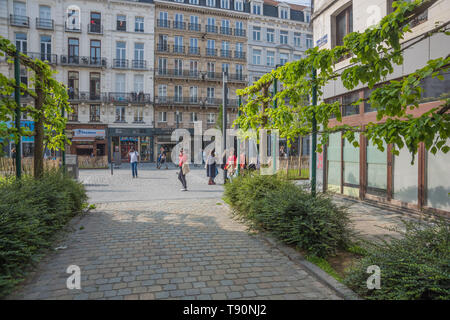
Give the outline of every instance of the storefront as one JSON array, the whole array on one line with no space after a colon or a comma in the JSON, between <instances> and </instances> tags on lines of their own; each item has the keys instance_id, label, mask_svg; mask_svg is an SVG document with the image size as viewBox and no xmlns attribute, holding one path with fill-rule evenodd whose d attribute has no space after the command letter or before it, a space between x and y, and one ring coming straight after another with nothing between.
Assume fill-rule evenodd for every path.
<instances>
[{"instance_id":1,"label":"storefront","mask_svg":"<svg viewBox=\"0 0 450 320\"><path fill-rule=\"evenodd\" d=\"M129 162L129 153L132 147L139 153L141 162L154 162L154 129L150 128L108 128L108 138L110 142L109 155L108 161L110 161L114 151L119 151L123 162Z\"/></svg>"},{"instance_id":2,"label":"storefront","mask_svg":"<svg viewBox=\"0 0 450 320\"><path fill-rule=\"evenodd\" d=\"M70 124L66 127L72 134L71 144L69 151L70 154L75 154L79 156L88 156L99 157L106 156L107 147L106 130L106 125L74 125Z\"/></svg>"},{"instance_id":3,"label":"storefront","mask_svg":"<svg viewBox=\"0 0 450 320\"><path fill-rule=\"evenodd\" d=\"M22 136L21 139L21 149L22 157L32 157L34 154L34 137L32 136ZM13 151L16 147L14 141L10 140L12 141L10 141L4 145L3 150L4 151L6 155L11 156ZM34 121L28 120L21 120L21 127L25 127L29 131L33 132L34 130ZM15 125L10 122L7 122L7 126L10 127L13 125Z\"/></svg>"}]
</instances>

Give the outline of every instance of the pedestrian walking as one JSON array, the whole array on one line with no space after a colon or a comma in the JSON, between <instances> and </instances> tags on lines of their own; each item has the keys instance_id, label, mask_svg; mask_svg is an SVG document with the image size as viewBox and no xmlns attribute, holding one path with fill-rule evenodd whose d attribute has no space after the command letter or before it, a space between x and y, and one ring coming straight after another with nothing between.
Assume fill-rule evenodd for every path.
<instances>
[{"instance_id":1,"label":"pedestrian walking","mask_svg":"<svg viewBox=\"0 0 450 320\"><path fill-rule=\"evenodd\" d=\"M179 156L179 163L180 170L178 176L178 178L181 182L183 187L180 191L187 191L187 186L186 175L190 170L189 165L187 161L187 149L185 153L183 149L183 147L180 151Z\"/></svg>"},{"instance_id":2,"label":"pedestrian walking","mask_svg":"<svg viewBox=\"0 0 450 320\"><path fill-rule=\"evenodd\" d=\"M235 173L236 167L237 158L234 153L234 149L232 147L229 152L229 155L225 166L225 170L227 170L229 180L231 182L233 178Z\"/></svg>"},{"instance_id":3,"label":"pedestrian walking","mask_svg":"<svg viewBox=\"0 0 450 320\"><path fill-rule=\"evenodd\" d=\"M214 182L215 177L217 176L218 170L216 167L217 159L215 155L215 149L212 149L206 160L206 166L205 166L207 173L207 177L209 177L208 185L213 185L217 184Z\"/></svg>"},{"instance_id":4,"label":"pedestrian walking","mask_svg":"<svg viewBox=\"0 0 450 320\"><path fill-rule=\"evenodd\" d=\"M160 150L160 154L158 160L159 160L158 163L157 168L160 169L163 163L164 164L165 164L167 170L168 168L168 166L166 161L167 155L166 151L164 147L161 147Z\"/></svg>"},{"instance_id":5,"label":"pedestrian walking","mask_svg":"<svg viewBox=\"0 0 450 320\"><path fill-rule=\"evenodd\" d=\"M139 155L137 151L136 151L134 147L132 147L130 153L129 151L129 156L132 172L133 179L138 177L137 169L137 166Z\"/></svg>"}]
</instances>

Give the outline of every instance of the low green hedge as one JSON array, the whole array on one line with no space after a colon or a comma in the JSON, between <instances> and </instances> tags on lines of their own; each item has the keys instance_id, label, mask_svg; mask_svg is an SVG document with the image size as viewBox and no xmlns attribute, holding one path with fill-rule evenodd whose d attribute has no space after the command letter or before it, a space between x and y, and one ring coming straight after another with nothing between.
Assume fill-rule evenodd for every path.
<instances>
[{"instance_id":1,"label":"low green hedge","mask_svg":"<svg viewBox=\"0 0 450 320\"><path fill-rule=\"evenodd\" d=\"M346 274L345 283L363 298L377 300L386 300L390 299L401 300L450 300L450 225L444 221L439 221L433 225L426 225L416 222L405 223L406 229L402 238L393 240L369 244L365 256ZM366 269L373 264L380 267L380 289L369 290L366 283L369 276Z\"/></svg>"},{"instance_id":2,"label":"low green hedge","mask_svg":"<svg viewBox=\"0 0 450 320\"><path fill-rule=\"evenodd\" d=\"M87 204L87 196L83 185L58 172L46 172L43 178L37 180L30 177L25 177L20 181L11 178L0 180L0 297L6 296L14 287L18 283L23 280L31 265L38 261L45 249L50 247L55 233L64 227L71 218L80 213Z\"/></svg>"},{"instance_id":3,"label":"low green hedge","mask_svg":"<svg viewBox=\"0 0 450 320\"><path fill-rule=\"evenodd\" d=\"M244 174L225 185L224 199L234 210L236 216L244 220L254 229L262 229L268 231L285 243L293 244L313 255L320 257L325 257L331 254L335 254L338 249L346 249L350 243L350 231L348 214L345 209L334 204L327 195L318 194L315 198L307 191L289 181L273 176L253 174Z\"/></svg>"}]
</instances>

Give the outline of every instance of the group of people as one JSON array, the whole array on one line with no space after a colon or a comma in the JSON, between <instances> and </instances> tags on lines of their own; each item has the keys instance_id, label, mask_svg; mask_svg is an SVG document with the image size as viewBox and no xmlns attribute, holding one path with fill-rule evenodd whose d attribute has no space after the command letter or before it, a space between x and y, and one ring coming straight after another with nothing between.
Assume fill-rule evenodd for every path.
<instances>
[{"instance_id":1,"label":"group of people","mask_svg":"<svg viewBox=\"0 0 450 320\"><path fill-rule=\"evenodd\" d=\"M222 155L222 161L220 168L225 171L230 182L236 175L237 170L237 158L233 148L224 151ZM215 185L215 179L218 174L218 169L219 159L214 148L209 153L206 159L202 159L205 165L206 174L209 179L208 181L208 185ZM188 161L187 151L181 148L178 157L178 168L179 166L178 178L182 185L181 191L187 191L187 184L186 175L189 173L190 169ZM138 177L137 169L137 165L139 158L139 154L133 146L129 153L129 158L131 166L133 179ZM168 170L167 159L167 151L161 146L156 168L159 170L164 163ZM241 170L247 168L245 154L241 154L240 165ZM252 169L251 164L248 169ZM205 154L203 150L201 154Z\"/></svg>"}]
</instances>

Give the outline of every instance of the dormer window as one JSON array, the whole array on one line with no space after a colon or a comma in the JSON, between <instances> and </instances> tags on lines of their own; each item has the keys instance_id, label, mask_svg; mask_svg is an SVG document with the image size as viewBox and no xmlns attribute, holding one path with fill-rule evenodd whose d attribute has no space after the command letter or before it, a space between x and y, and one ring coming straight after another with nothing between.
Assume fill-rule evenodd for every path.
<instances>
[{"instance_id":1,"label":"dormer window","mask_svg":"<svg viewBox=\"0 0 450 320\"><path fill-rule=\"evenodd\" d=\"M221 8L224 9L230 9L230 0L221 0Z\"/></svg>"},{"instance_id":2,"label":"dormer window","mask_svg":"<svg viewBox=\"0 0 450 320\"><path fill-rule=\"evenodd\" d=\"M287 8L281 7L280 10L280 18L283 19L289 19L289 9Z\"/></svg>"},{"instance_id":3,"label":"dormer window","mask_svg":"<svg viewBox=\"0 0 450 320\"><path fill-rule=\"evenodd\" d=\"M261 4L254 3L252 6L252 13L254 14L261 15Z\"/></svg>"},{"instance_id":4,"label":"dormer window","mask_svg":"<svg viewBox=\"0 0 450 320\"><path fill-rule=\"evenodd\" d=\"M243 11L243 0L235 0L234 3L234 9L237 11Z\"/></svg>"}]
</instances>

